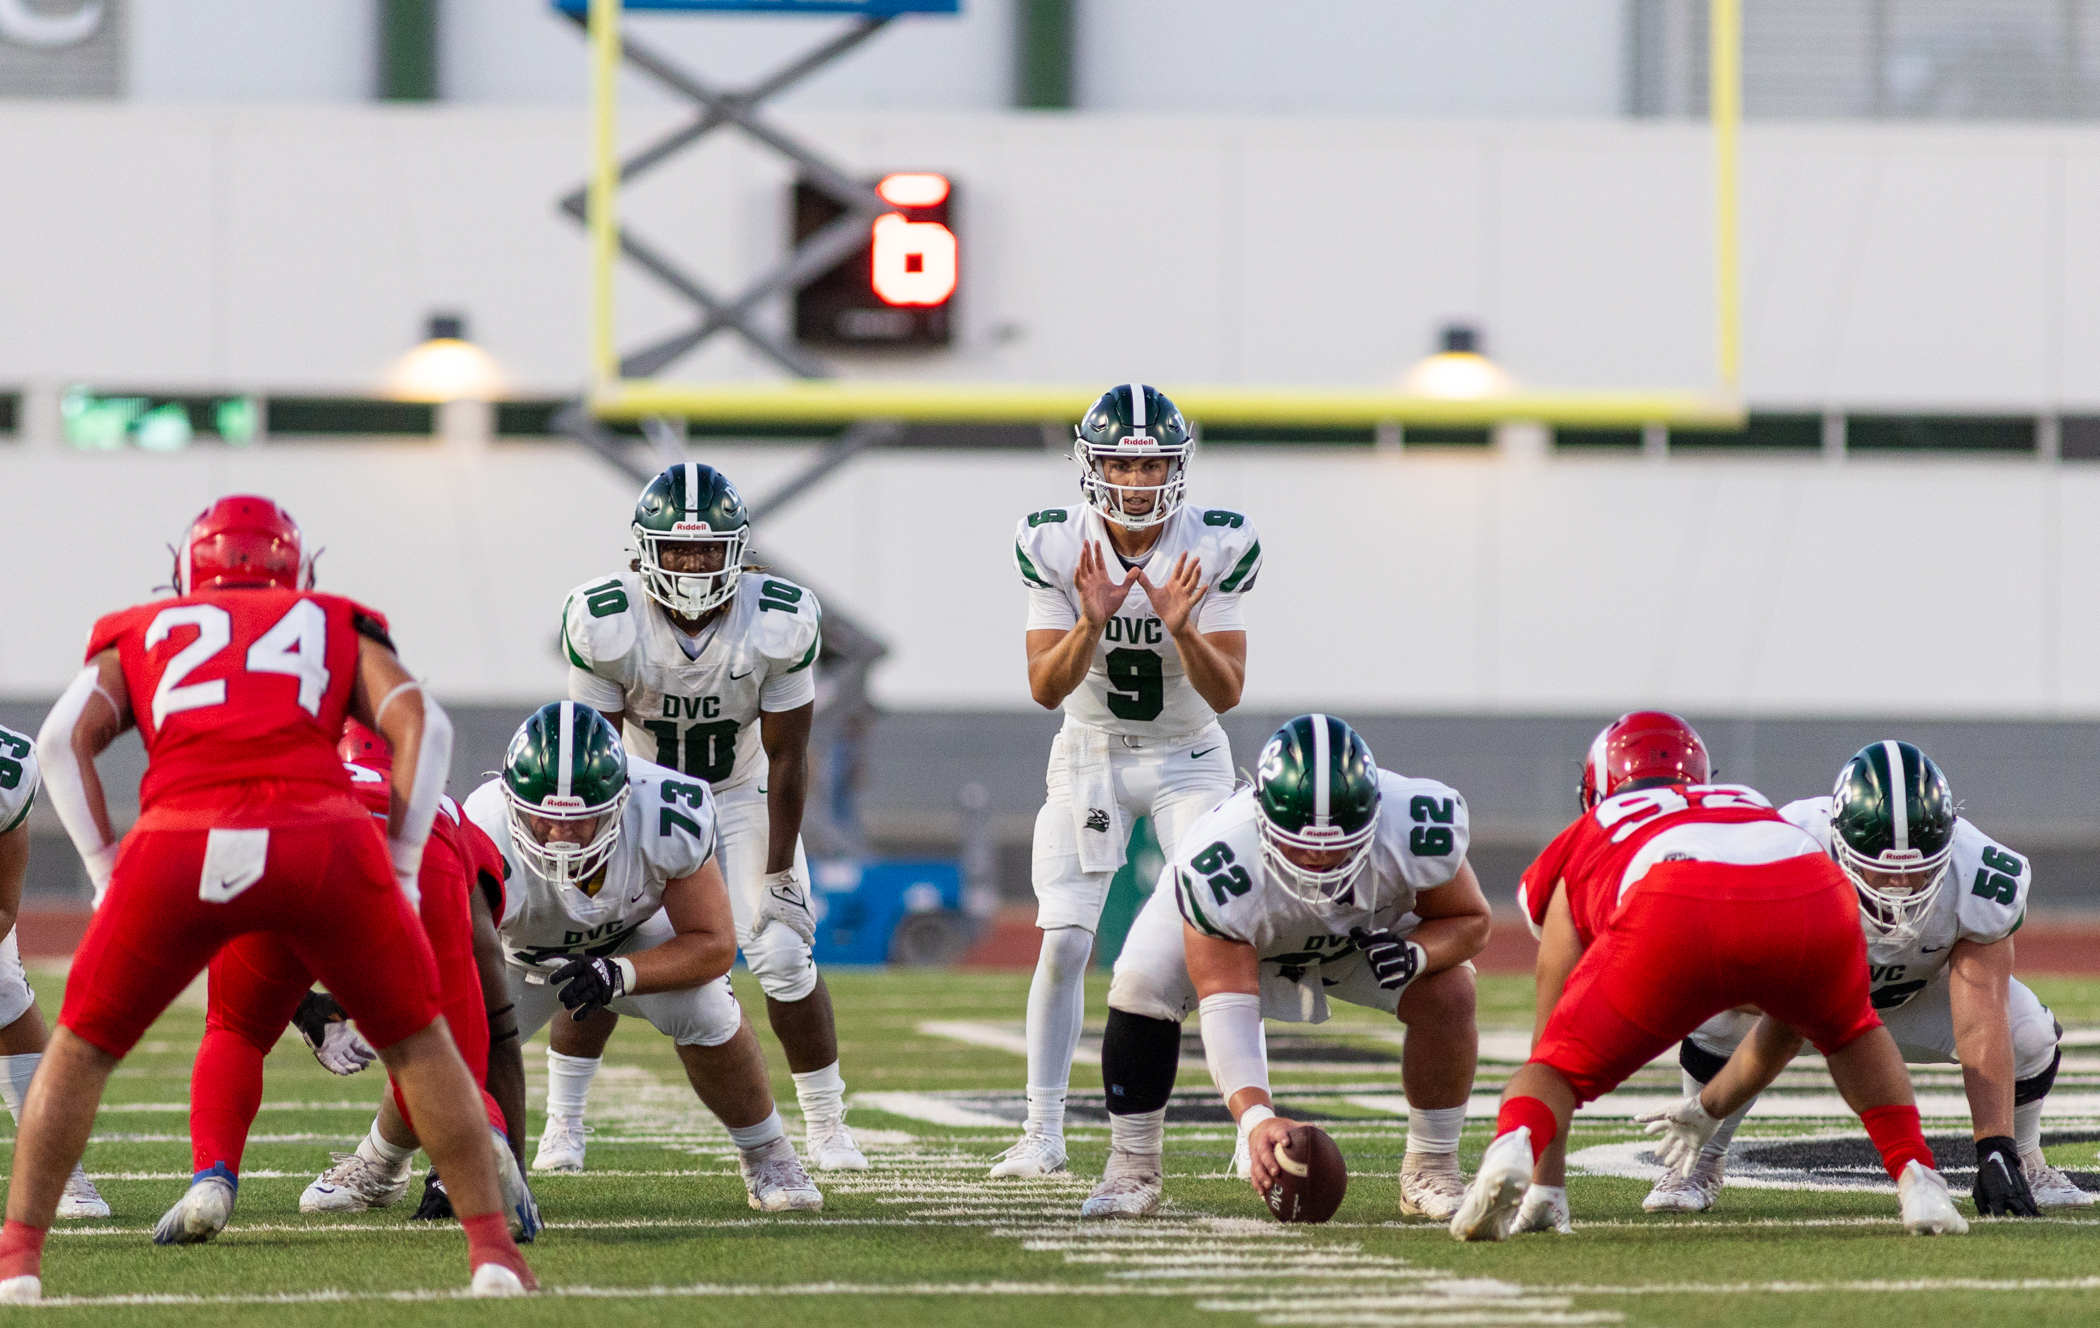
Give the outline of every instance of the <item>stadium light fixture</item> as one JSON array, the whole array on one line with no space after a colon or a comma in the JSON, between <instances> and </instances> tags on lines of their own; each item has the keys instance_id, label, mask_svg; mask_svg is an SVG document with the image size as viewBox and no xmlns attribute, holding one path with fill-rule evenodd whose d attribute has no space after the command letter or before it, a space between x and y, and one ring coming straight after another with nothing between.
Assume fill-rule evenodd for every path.
<instances>
[{"instance_id":1,"label":"stadium light fixture","mask_svg":"<svg viewBox=\"0 0 2100 1328\"><path fill-rule=\"evenodd\" d=\"M429 318L426 340L398 360L387 374L386 393L395 399L439 403L458 400L489 400L501 394L504 384L501 368L487 352L465 338L465 318L458 314L436 314Z\"/></svg>"},{"instance_id":2,"label":"stadium light fixture","mask_svg":"<svg viewBox=\"0 0 2100 1328\"><path fill-rule=\"evenodd\" d=\"M1512 387L1508 374L1479 351L1479 331L1469 325L1448 325L1442 331L1439 351L1417 362L1402 376L1401 385L1407 393L1439 400L1477 400L1505 395Z\"/></svg>"}]
</instances>

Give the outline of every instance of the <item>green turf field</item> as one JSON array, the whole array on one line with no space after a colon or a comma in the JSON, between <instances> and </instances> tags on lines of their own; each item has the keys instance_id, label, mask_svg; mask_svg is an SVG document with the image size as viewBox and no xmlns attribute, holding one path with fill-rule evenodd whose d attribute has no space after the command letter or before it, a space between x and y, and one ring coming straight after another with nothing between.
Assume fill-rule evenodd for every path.
<instances>
[{"instance_id":1,"label":"green turf field","mask_svg":"<svg viewBox=\"0 0 2100 1328\"><path fill-rule=\"evenodd\" d=\"M301 1218L298 1191L366 1128L380 1085L375 1073L337 1080L319 1069L293 1036L269 1057L266 1095L231 1228L212 1246L155 1249L147 1233L189 1176L184 1102L202 1011L193 1000L172 1009L117 1074L86 1161L116 1213L105 1224L61 1226L46 1248L46 1292L79 1304L21 1312L95 1323L448 1323L604 1325L677 1321L749 1324L1166 1325L1816 1324L1895 1319L1912 1326L2012 1321L2035 1327L2100 1321L2100 1219L1978 1222L1968 1238L1905 1237L1892 1194L1731 1188L1713 1215L1650 1219L1638 1209L1645 1181L1604 1176L1573 1179L1577 1234L1459 1247L1436 1225L1397 1220L1395 1172L1405 1139L1390 1029L1347 1007L1311 1040L1272 1024L1280 1100L1320 1111L1351 1162L1352 1190L1336 1222L1316 1229L1277 1226L1245 1185L1220 1176L1232 1147L1229 1126L1185 1123L1169 1127L1168 1210L1148 1223L1079 1225L1075 1208L1105 1155L1105 1126L1073 1125L1073 1178L1039 1183L985 1181L984 1162L1014 1136L999 1119L1022 1082L1017 1037L1027 975L833 972L848 1083L866 1101L851 1117L877 1167L852 1179L827 1179L823 1214L763 1217L748 1210L725 1134L695 1103L662 1039L630 1021L616 1038L594 1096L590 1172L536 1183L549 1228L528 1253L549 1296L527 1303L463 1303L464 1251L456 1227L406 1222L407 1207L350 1220ZM2100 1025L2100 981L2038 983L2069 1025ZM1482 1022L1513 1030L1528 1014L1528 981L1485 979ZM1577 1149L1630 1140L1624 1123L1578 1121ZM1838 1128L1753 1118L1739 1139ZM1184 1063L1183 1102L1216 1102L1205 1075ZM2053 1146L2058 1166L2091 1168L2093 1143ZM527 1049L537 1127L544 1058L538 1043ZM2068 1057L2059 1095L2099 1081ZM1099 1087L1098 1069L1083 1048L1074 1091ZM1468 1170L1486 1139L1484 1120L1467 1129ZM1481 1087L1491 1093L1508 1066L1483 1063ZM1809 1064L1788 1076L1806 1094L1821 1071ZM46 1011L54 1009L60 978L39 976ZM1670 1076L1651 1070L1643 1081L1665 1093Z\"/></svg>"}]
</instances>

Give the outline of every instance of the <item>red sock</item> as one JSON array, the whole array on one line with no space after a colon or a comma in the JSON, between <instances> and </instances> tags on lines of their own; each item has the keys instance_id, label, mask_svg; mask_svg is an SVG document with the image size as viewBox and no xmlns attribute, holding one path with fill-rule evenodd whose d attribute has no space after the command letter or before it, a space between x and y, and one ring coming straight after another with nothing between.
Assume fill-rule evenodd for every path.
<instances>
[{"instance_id":1,"label":"red sock","mask_svg":"<svg viewBox=\"0 0 2100 1328\"><path fill-rule=\"evenodd\" d=\"M1892 1179L1899 1178L1908 1163L1914 1159L1927 1168L1935 1168L1935 1158L1922 1133L1918 1109L1913 1105L1890 1105L1866 1109L1860 1116L1872 1141L1880 1152L1884 1166Z\"/></svg>"},{"instance_id":2,"label":"red sock","mask_svg":"<svg viewBox=\"0 0 2100 1328\"><path fill-rule=\"evenodd\" d=\"M1528 1127L1534 1156L1541 1155L1557 1136L1558 1130L1557 1120L1551 1108L1541 1100L1530 1096L1519 1096L1507 1100L1500 1109L1497 1122L1497 1138L1519 1127Z\"/></svg>"},{"instance_id":3,"label":"red sock","mask_svg":"<svg viewBox=\"0 0 2100 1328\"><path fill-rule=\"evenodd\" d=\"M246 1141L262 1101L264 1052L236 1033L222 1028L209 1028L205 1035L194 1064L191 1085L190 1131L192 1136L193 1172L204 1172L220 1166L237 1175Z\"/></svg>"},{"instance_id":4,"label":"red sock","mask_svg":"<svg viewBox=\"0 0 2100 1328\"><path fill-rule=\"evenodd\" d=\"M27 1275L40 1275L41 1255L48 1230L8 1218L0 1230L0 1280Z\"/></svg>"},{"instance_id":5,"label":"red sock","mask_svg":"<svg viewBox=\"0 0 2100 1328\"><path fill-rule=\"evenodd\" d=\"M470 1270L492 1262L501 1264L515 1272L527 1290L537 1289L537 1283L509 1232L505 1216L500 1211L462 1219L461 1224L468 1238Z\"/></svg>"}]
</instances>

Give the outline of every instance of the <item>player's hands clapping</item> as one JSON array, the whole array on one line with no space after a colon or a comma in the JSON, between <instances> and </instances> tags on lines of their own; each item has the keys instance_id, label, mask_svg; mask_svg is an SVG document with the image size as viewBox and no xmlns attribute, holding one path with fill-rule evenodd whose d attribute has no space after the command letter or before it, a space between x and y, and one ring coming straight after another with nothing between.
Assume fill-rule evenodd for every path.
<instances>
[{"instance_id":1,"label":"player's hands clapping","mask_svg":"<svg viewBox=\"0 0 2100 1328\"><path fill-rule=\"evenodd\" d=\"M1121 608L1129 593L1142 579L1141 573L1126 574L1120 581L1113 578L1106 567L1107 556L1099 541L1086 541L1082 546L1073 581L1081 602L1082 619L1092 627L1101 627Z\"/></svg>"},{"instance_id":2,"label":"player's hands clapping","mask_svg":"<svg viewBox=\"0 0 2100 1328\"><path fill-rule=\"evenodd\" d=\"M1723 1121L1707 1114L1697 1093L1687 1096L1669 1108L1652 1110L1635 1114L1633 1120L1644 1127L1645 1133L1658 1140L1656 1152L1659 1159L1679 1175L1688 1175L1699 1154Z\"/></svg>"},{"instance_id":3,"label":"player's hands clapping","mask_svg":"<svg viewBox=\"0 0 2100 1328\"><path fill-rule=\"evenodd\" d=\"M1421 972L1427 954L1418 943L1395 935L1387 929L1372 929L1356 926L1351 929L1350 938L1367 962L1380 986L1387 990L1404 990Z\"/></svg>"},{"instance_id":4,"label":"player's hands clapping","mask_svg":"<svg viewBox=\"0 0 2100 1328\"><path fill-rule=\"evenodd\" d=\"M813 943L815 933L815 921L806 886L792 868L770 874L765 878L761 901L753 927L754 936L770 924L776 922L786 926L797 935L804 944Z\"/></svg>"},{"instance_id":5,"label":"player's hands clapping","mask_svg":"<svg viewBox=\"0 0 2100 1328\"><path fill-rule=\"evenodd\" d=\"M1132 578L1145 589L1150 604L1159 617L1163 628L1169 635L1177 635L1183 631L1208 588L1202 584L1202 566L1199 558L1185 552L1178 556L1168 575L1161 583L1155 584L1146 579L1143 568L1134 569Z\"/></svg>"},{"instance_id":6,"label":"player's hands clapping","mask_svg":"<svg viewBox=\"0 0 2100 1328\"><path fill-rule=\"evenodd\" d=\"M348 1075L360 1071L376 1060L376 1053L347 1020L347 1012L331 995L311 990L294 1013L293 1023L319 1063L333 1074Z\"/></svg>"}]
</instances>

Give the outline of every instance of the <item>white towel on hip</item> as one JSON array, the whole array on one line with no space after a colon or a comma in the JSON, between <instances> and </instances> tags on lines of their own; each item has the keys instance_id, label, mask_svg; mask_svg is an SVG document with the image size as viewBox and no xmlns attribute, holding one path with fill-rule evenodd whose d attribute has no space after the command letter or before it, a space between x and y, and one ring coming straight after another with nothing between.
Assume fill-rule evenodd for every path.
<instances>
[{"instance_id":1,"label":"white towel on hip","mask_svg":"<svg viewBox=\"0 0 2100 1328\"><path fill-rule=\"evenodd\" d=\"M1113 737L1105 731L1072 722L1063 729L1064 753L1068 772L1071 811L1073 815L1081 870L1088 873L1112 873L1124 866L1129 830L1115 790L1109 752Z\"/></svg>"}]
</instances>

